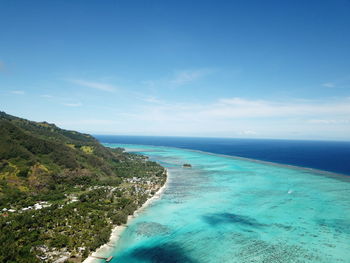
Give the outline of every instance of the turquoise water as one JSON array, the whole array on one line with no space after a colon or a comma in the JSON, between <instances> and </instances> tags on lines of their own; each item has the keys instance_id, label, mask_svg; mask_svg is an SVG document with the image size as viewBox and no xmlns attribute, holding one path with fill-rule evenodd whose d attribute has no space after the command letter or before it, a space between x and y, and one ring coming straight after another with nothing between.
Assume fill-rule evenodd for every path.
<instances>
[{"instance_id":1,"label":"turquoise water","mask_svg":"<svg viewBox=\"0 0 350 263\"><path fill-rule=\"evenodd\" d=\"M167 188L161 198L153 203L135 218L122 234L113 254L114 258L112 262L191 262L235 262L239 263L248 262L315 262L319 263L350 262L350 177L336 176L311 170L301 169L188 150L166 147L158 147L134 145L110 144L106 146L119 146L147 155L151 160L158 161L169 170L170 174ZM191 169L181 167L183 163L193 164Z\"/></svg>"}]
</instances>

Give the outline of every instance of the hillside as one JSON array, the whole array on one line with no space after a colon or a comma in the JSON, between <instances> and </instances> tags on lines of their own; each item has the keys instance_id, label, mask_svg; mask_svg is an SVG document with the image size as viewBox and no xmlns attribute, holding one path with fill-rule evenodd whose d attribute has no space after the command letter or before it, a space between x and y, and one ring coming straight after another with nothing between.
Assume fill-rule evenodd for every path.
<instances>
[{"instance_id":1,"label":"hillside","mask_svg":"<svg viewBox=\"0 0 350 263\"><path fill-rule=\"evenodd\" d=\"M165 182L165 176L164 168L142 156L123 152L123 149L112 149L102 146L96 139L89 135L61 129L54 125L46 122L35 122L15 117L0 111L0 208L1 212L0 223L0 244L0 262L50 262L58 258L66 257L78 262L103 243L107 242L112 226L125 222L127 215L131 214Z\"/></svg>"}]
</instances>

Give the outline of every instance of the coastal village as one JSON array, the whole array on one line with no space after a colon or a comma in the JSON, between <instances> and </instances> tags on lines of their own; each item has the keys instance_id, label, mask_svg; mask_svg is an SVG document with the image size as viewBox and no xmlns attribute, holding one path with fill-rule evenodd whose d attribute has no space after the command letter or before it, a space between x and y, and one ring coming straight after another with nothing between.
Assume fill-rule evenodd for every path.
<instances>
[{"instance_id":1,"label":"coastal village","mask_svg":"<svg viewBox=\"0 0 350 263\"><path fill-rule=\"evenodd\" d=\"M2 208L1 213L2 217L7 217L11 218L12 215L29 213L33 218L39 216L39 212L44 212L45 209L51 209L53 205L57 209L63 209L74 206L72 210L75 214L79 215L79 203L86 202L85 198L90 195L95 193L99 193L99 198L90 201L102 203L105 209L107 204L110 211L99 211L99 213L104 213L104 216L108 217L108 214L115 212L132 205L132 209L126 214L123 222L115 222L109 217L107 221L111 229L119 224L126 223L126 217L131 214L142 205L145 201L153 196L162 186L166 179L166 171L162 172L163 179L159 181L159 176L150 176L150 174L146 177L138 177L124 178L122 183L118 186L90 186L85 189L80 185L75 186L76 192L67 194L65 200L59 203L55 202L40 201L31 206L23 207L15 206L7 208ZM45 244L40 244L34 248L37 252L39 260L43 262L53 262L57 263L69 261L72 262L80 262L90 253L86 253L86 248L83 243L72 250L66 247L59 248ZM65 223L59 226L60 230L51 230L52 234L65 234L72 231L70 230L75 226L66 219ZM80 217L80 221L89 220L82 215ZM128 198L132 203L124 204ZM80 231L76 228L75 232ZM9 220L9 224L13 223Z\"/></svg>"},{"instance_id":2,"label":"coastal village","mask_svg":"<svg viewBox=\"0 0 350 263\"><path fill-rule=\"evenodd\" d=\"M81 184L77 184L69 191L65 193L63 200L43 201L37 201L29 205L21 205L21 203L16 203L8 207L4 207L0 210L0 214L6 225L10 226L16 222L12 219L19 217L28 220L33 220L32 227L24 231L33 231L41 237L42 242L37 242L38 244L30 248L31 252L35 254L39 262L81 262L102 244L108 242L111 231L115 226L125 224L129 215L131 215L159 190L166 181L166 169L153 162L149 162L147 158L139 155L127 154L127 158L128 162L136 162L147 167L142 171L137 170L134 176L130 176L122 177L118 185L92 185L88 186ZM37 222L38 219L43 220L43 222ZM47 216L52 214L57 216ZM19 235L22 230L19 230Z\"/></svg>"},{"instance_id":3,"label":"coastal village","mask_svg":"<svg viewBox=\"0 0 350 263\"><path fill-rule=\"evenodd\" d=\"M151 197L160 187L160 185L150 179L145 180L144 178L131 177L133 178L126 178L121 186L116 187L108 186L93 186L88 188L85 192L86 194L90 191L99 189L103 189L110 192L109 196L113 196L113 192L121 191L128 195L145 196ZM46 201L38 201L40 202L33 204L35 205L19 208L18 207L4 208L2 210L2 216L5 217L9 215L9 213L20 213L25 212L29 210L38 210L49 207L53 204ZM67 196L65 204L69 204L75 202L79 202L78 194L71 194ZM61 208L65 205L63 204L59 207ZM135 201L139 201L138 199Z\"/></svg>"}]
</instances>

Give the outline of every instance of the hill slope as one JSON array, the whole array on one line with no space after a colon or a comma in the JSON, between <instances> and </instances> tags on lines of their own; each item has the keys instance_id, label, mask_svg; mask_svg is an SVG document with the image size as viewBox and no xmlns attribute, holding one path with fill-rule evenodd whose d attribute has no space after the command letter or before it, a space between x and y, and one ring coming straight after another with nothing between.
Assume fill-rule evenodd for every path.
<instances>
[{"instance_id":1,"label":"hill slope","mask_svg":"<svg viewBox=\"0 0 350 263\"><path fill-rule=\"evenodd\" d=\"M19 118L0 112L0 209L2 213L0 219L0 243L4 244L0 249L0 262L30 262L45 261L49 262L62 256L73 257L78 261L88 255L89 251L108 241L109 234L113 225L125 222L127 215L132 214L147 198L164 184L166 175L163 168L156 163L147 161L145 157L126 153L121 149L112 149L102 146L96 139L89 135L61 129L54 125L44 122L34 122Z\"/></svg>"}]
</instances>

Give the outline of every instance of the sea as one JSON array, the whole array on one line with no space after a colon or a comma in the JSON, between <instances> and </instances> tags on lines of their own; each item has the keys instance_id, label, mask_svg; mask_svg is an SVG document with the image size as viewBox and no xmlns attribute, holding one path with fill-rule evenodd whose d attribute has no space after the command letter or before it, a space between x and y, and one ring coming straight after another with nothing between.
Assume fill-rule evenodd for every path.
<instances>
[{"instance_id":1,"label":"sea","mask_svg":"<svg viewBox=\"0 0 350 263\"><path fill-rule=\"evenodd\" d=\"M283 140L261 139L243 139L221 138L176 137L146 136L124 136L94 135L98 140L105 143L137 144L142 145L165 146L203 151L218 154L241 157L282 164L300 166L298 167L312 168L346 175L350 175L350 141L322 141L300 140Z\"/></svg>"},{"instance_id":2,"label":"sea","mask_svg":"<svg viewBox=\"0 0 350 263\"><path fill-rule=\"evenodd\" d=\"M244 263L257 263L298 262L313 263L350 262L350 142L297 141L167 137L105 136L95 136L107 147L123 147L128 151L145 155L167 168L169 173L166 189L159 199L143 210L129 224L122 234L113 251L109 256L113 256L112 262L140 262L217 263L221 262ZM183 168L184 163L190 163L192 168Z\"/></svg>"}]
</instances>

